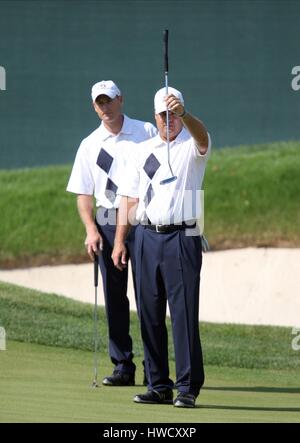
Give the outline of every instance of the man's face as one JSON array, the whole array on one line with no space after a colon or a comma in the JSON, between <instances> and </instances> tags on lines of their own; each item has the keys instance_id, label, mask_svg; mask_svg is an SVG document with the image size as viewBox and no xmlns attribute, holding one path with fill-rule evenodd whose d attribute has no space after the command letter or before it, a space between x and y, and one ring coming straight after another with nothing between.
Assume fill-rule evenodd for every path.
<instances>
[{"instance_id":1,"label":"man's face","mask_svg":"<svg viewBox=\"0 0 300 443\"><path fill-rule=\"evenodd\" d=\"M93 104L96 112L101 120L105 123L112 123L118 119L122 113L122 103L123 101L121 96L117 96L113 99L103 94L104 95L99 95L96 99Z\"/></svg>"},{"instance_id":2,"label":"man's face","mask_svg":"<svg viewBox=\"0 0 300 443\"><path fill-rule=\"evenodd\" d=\"M174 113L170 112L169 113L169 137L170 141L174 140L181 131L183 126L183 125L179 117L177 117ZM162 112L158 114L155 114L155 117L157 128L162 139L166 141L167 139L167 125L166 112Z\"/></svg>"}]
</instances>

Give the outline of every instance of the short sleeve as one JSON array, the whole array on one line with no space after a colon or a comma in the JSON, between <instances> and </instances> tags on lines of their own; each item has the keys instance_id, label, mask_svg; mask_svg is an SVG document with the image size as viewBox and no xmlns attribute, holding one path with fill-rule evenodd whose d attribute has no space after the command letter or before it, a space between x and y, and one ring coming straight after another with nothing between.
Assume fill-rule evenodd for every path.
<instances>
[{"instance_id":1,"label":"short sleeve","mask_svg":"<svg viewBox=\"0 0 300 443\"><path fill-rule=\"evenodd\" d=\"M80 194L93 195L94 191L94 182L87 154L84 143L82 143L79 148L77 152L75 160L69 180L67 187L67 191L73 193Z\"/></svg>"}]
</instances>

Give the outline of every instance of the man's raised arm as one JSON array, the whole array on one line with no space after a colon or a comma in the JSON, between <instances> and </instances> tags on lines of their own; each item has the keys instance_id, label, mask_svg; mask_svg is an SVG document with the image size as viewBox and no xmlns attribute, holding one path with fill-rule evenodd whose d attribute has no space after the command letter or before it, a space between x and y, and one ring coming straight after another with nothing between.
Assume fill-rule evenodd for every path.
<instances>
[{"instance_id":1,"label":"man's raised arm","mask_svg":"<svg viewBox=\"0 0 300 443\"><path fill-rule=\"evenodd\" d=\"M184 107L179 98L175 97L175 96L171 94L166 98L166 102L168 109L179 117L184 125L190 133L193 138L196 142L198 150L201 155L205 155L208 149L209 144L209 140L207 131L202 121L192 115L186 111Z\"/></svg>"}]
</instances>

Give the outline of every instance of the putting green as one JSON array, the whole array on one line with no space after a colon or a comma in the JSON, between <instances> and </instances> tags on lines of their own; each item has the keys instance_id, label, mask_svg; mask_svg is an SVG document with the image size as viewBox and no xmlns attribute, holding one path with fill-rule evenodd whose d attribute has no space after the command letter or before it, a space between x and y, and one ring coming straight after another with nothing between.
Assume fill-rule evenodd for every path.
<instances>
[{"instance_id":1,"label":"putting green","mask_svg":"<svg viewBox=\"0 0 300 443\"><path fill-rule=\"evenodd\" d=\"M132 422L161 423L242 422L300 422L300 374L295 370L256 370L215 367L206 367L206 382L195 409L177 409L169 405L141 405L133 403L132 399L135 393L144 392L145 388L141 384L142 378L141 361L138 366L137 386L128 388L120 387L110 388L101 386L97 389L90 388L93 377L93 354L88 352L9 341L6 351L0 351L0 422L72 422L127 423ZM112 368L107 356L100 355L99 380L110 373Z\"/></svg>"}]
</instances>

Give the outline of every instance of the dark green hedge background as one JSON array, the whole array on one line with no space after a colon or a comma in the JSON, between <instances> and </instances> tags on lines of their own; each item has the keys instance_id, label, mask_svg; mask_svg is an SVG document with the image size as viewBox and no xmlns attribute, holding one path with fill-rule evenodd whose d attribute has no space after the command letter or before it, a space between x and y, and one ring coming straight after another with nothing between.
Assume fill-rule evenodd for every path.
<instances>
[{"instance_id":1,"label":"dark green hedge background","mask_svg":"<svg viewBox=\"0 0 300 443\"><path fill-rule=\"evenodd\" d=\"M72 162L79 142L99 124L91 105L90 88L94 82L104 79L115 79L124 94L125 112L132 117L153 121L153 96L156 90L164 85L163 60L163 30L169 28L169 83L183 91L188 109L203 119L211 132L215 146L247 144L279 140L299 139L300 93L291 89L292 67L300 64L299 30L300 26L300 1L286 0L158 0L143 0L77 1L73 0L11 1L1 0L0 5L0 65L6 69L6 91L0 91L0 168L32 166Z\"/></svg>"}]
</instances>

